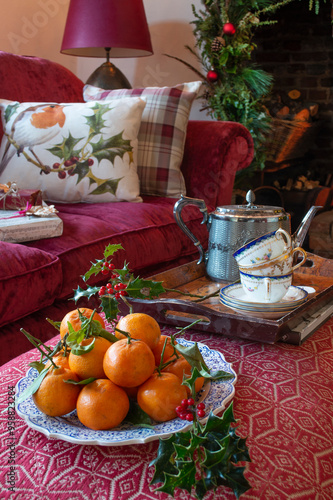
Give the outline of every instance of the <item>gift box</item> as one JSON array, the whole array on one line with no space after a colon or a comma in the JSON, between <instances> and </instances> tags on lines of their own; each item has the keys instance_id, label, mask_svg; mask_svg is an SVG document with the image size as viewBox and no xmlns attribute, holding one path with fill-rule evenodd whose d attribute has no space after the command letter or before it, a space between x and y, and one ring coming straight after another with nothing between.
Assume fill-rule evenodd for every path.
<instances>
[{"instance_id":1,"label":"gift box","mask_svg":"<svg viewBox=\"0 0 333 500\"><path fill-rule=\"evenodd\" d=\"M16 183L9 183L7 184L0 184L0 210L19 210L26 207L28 204L32 206L39 206L43 203L41 190L21 189L17 187Z\"/></svg>"},{"instance_id":2,"label":"gift box","mask_svg":"<svg viewBox=\"0 0 333 500\"><path fill-rule=\"evenodd\" d=\"M45 216L31 215L27 215L25 209L19 213L13 210L1 210L0 215L0 241L4 241L14 243L37 240L45 238L53 238L61 235L63 231L63 221L54 213ZM44 201L43 207L47 207Z\"/></svg>"}]
</instances>

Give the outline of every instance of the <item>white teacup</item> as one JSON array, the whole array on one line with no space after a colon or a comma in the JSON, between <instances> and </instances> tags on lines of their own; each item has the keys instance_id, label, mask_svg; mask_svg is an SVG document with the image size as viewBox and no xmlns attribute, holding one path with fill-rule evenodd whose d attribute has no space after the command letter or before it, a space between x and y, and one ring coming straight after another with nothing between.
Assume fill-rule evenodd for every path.
<instances>
[{"instance_id":1,"label":"white teacup","mask_svg":"<svg viewBox=\"0 0 333 500\"><path fill-rule=\"evenodd\" d=\"M286 275L274 276L260 276L252 275L240 272L240 277L243 288L250 302L269 303L279 302L287 292L292 283L292 272Z\"/></svg>"},{"instance_id":2,"label":"white teacup","mask_svg":"<svg viewBox=\"0 0 333 500\"><path fill-rule=\"evenodd\" d=\"M307 256L306 252L300 247L296 247L296 248L262 264L254 264L250 266L246 267L239 265L239 270L244 273L259 276L273 276L286 275L292 272L299 267L305 263ZM293 266L294 258L296 253L302 253L302 260Z\"/></svg>"},{"instance_id":3,"label":"white teacup","mask_svg":"<svg viewBox=\"0 0 333 500\"><path fill-rule=\"evenodd\" d=\"M272 260L287 252L291 251L292 247L292 243L290 234L280 227L278 230L265 234L247 243L238 249L233 255L239 266L246 267L258 264L262 264Z\"/></svg>"}]
</instances>

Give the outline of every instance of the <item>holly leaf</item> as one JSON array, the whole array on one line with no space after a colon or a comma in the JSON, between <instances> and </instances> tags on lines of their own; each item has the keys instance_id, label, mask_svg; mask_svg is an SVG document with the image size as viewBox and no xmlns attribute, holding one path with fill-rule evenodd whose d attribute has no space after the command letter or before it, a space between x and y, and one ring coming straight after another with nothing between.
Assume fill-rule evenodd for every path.
<instances>
[{"instance_id":1,"label":"holly leaf","mask_svg":"<svg viewBox=\"0 0 333 500\"><path fill-rule=\"evenodd\" d=\"M86 116L86 122L89 126L94 135L100 134L102 129L105 125L105 120L102 118L105 113L110 110L110 104L103 104L96 102L93 107L90 108L94 111L94 115Z\"/></svg>"},{"instance_id":2,"label":"holly leaf","mask_svg":"<svg viewBox=\"0 0 333 500\"><path fill-rule=\"evenodd\" d=\"M162 483L155 491L163 491L173 496L176 488L184 489L190 493L194 486L197 499L203 499L209 490L216 490L218 486L226 486L232 488L237 498L251 487L244 475L245 467L238 467L234 461L234 457L238 454L239 448L244 448L242 457L246 458L247 448L244 439L238 437L230 424L234 422L232 403L220 418L211 413L208 418L209 425L203 426L198 422L194 422L190 430L184 433L176 433L167 440L160 440L157 458L151 462L149 466L156 466L151 484Z\"/></svg>"},{"instance_id":3,"label":"holly leaf","mask_svg":"<svg viewBox=\"0 0 333 500\"><path fill-rule=\"evenodd\" d=\"M160 482L164 483L165 478L165 474L177 474L177 469L173 462L173 456L175 452L174 445L176 438L176 433L167 438L159 440L159 446L156 458L148 465L150 466L154 466L155 470L150 484L155 484Z\"/></svg>"},{"instance_id":4,"label":"holly leaf","mask_svg":"<svg viewBox=\"0 0 333 500\"><path fill-rule=\"evenodd\" d=\"M106 261L110 256L112 256L116 251L120 250L124 250L124 249L121 244L110 244L106 246L104 252L104 257Z\"/></svg>"},{"instance_id":5,"label":"holly leaf","mask_svg":"<svg viewBox=\"0 0 333 500\"><path fill-rule=\"evenodd\" d=\"M122 138L123 131L112 137L105 139L102 136L97 143L91 143L92 150L92 154L99 162L103 159L110 161L113 165L115 157L119 156L123 159L124 154L132 152L133 149L131 145L130 140L126 140Z\"/></svg>"},{"instance_id":6,"label":"holly leaf","mask_svg":"<svg viewBox=\"0 0 333 500\"><path fill-rule=\"evenodd\" d=\"M104 253L104 259L98 260L96 258L95 262L92 262L91 265L90 269L82 276L82 279L86 282L93 275L95 276L101 272L103 268L104 262L117 251L121 249L121 250L125 250L124 249L121 244L110 244L105 248Z\"/></svg>"},{"instance_id":7,"label":"holly leaf","mask_svg":"<svg viewBox=\"0 0 333 500\"><path fill-rule=\"evenodd\" d=\"M75 146L84 138L77 138L79 139L73 137L70 132L67 138L63 137L63 142L56 145L51 148L46 149L55 156L66 161L74 156L80 156L81 150L75 150Z\"/></svg>"},{"instance_id":8,"label":"holly leaf","mask_svg":"<svg viewBox=\"0 0 333 500\"><path fill-rule=\"evenodd\" d=\"M131 281L130 281L128 285L126 290L129 296L134 298L151 299L165 292L162 282L157 282L149 280L145 280L138 277Z\"/></svg>"},{"instance_id":9,"label":"holly leaf","mask_svg":"<svg viewBox=\"0 0 333 500\"><path fill-rule=\"evenodd\" d=\"M101 297L101 306L102 310L104 313L107 320L111 319L116 319L118 315L120 312L118 305L118 300L114 297L110 295L105 295Z\"/></svg>"},{"instance_id":10,"label":"holly leaf","mask_svg":"<svg viewBox=\"0 0 333 500\"><path fill-rule=\"evenodd\" d=\"M90 167L87 158L87 160L77 163L75 166L73 174L77 174L78 175L77 180L77 184L84 178L87 176L90 170Z\"/></svg>"},{"instance_id":11,"label":"holly leaf","mask_svg":"<svg viewBox=\"0 0 333 500\"><path fill-rule=\"evenodd\" d=\"M121 178L113 179L109 179L104 182L100 183L95 189L90 192L90 194L94 195L98 195L106 193L110 193L115 196L117 191L120 180L122 180L122 176ZM96 181L90 178L89 177L90 185L96 182Z\"/></svg>"},{"instance_id":12,"label":"holly leaf","mask_svg":"<svg viewBox=\"0 0 333 500\"><path fill-rule=\"evenodd\" d=\"M155 491L162 491L169 494L173 496L176 487L184 489L190 493L191 493L192 485L194 483L196 470L194 462L182 462L176 465L179 467L179 471L177 475L173 475L166 473L164 475L164 484L156 489Z\"/></svg>"},{"instance_id":13,"label":"holly leaf","mask_svg":"<svg viewBox=\"0 0 333 500\"><path fill-rule=\"evenodd\" d=\"M75 302L76 303L80 298L85 297L90 298L97 293L100 289L100 287L89 287L86 289L84 289L79 286L78 286L76 290L74 290L74 295L73 299Z\"/></svg>"}]
</instances>

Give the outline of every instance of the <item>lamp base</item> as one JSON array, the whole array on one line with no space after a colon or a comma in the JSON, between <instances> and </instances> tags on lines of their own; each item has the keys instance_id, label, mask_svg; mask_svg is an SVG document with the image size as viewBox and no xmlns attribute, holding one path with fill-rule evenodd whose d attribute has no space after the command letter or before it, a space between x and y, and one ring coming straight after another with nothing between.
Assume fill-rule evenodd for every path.
<instances>
[{"instance_id":1,"label":"lamp base","mask_svg":"<svg viewBox=\"0 0 333 500\"><path fill-rule=\"evenodd\" d=\"M132 88L129 82L122 72L110 62L105 62L93 72L86 82L87 84L91 85L107 90L126 88L128 89Z\"/></svg>"}]
</instances>

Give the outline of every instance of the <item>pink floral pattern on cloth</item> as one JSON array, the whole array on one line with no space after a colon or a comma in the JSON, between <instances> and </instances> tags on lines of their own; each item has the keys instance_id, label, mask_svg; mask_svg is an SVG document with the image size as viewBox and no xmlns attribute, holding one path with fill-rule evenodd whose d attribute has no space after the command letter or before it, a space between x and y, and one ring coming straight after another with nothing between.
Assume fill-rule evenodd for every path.
<instances>
[{"instance_id":1,"label":"pink floral pattern on cloth","mask_svg":"<svg viewBox=\"0 0 333 500\"><path fill-rule=\"evenodd\" d=\"M243 437L248 436L247 442L252 460L245 474L253 488L241 496L242 500L309 500L313 499L332 500L333 494L333 317L301 346L280 343L273 345L224 337L205 333L191 332L184 335L188 339L204 342L212 349L221 351L238 375L234 400L234 414L239 421L238 434ZM14 492L9 492L7 480L9 452L8 413L2 411L8 407L8 388L14 385L26 373L29 361L37 357L34 349L1 367L0 431L1 441L0 499L13 500L37 499L52 500L115 499L119 500L166 499L171 497L163 493L154 493L149 485L154 470L147 465L156 455L158 442L137 445L110 447L77 445L62 441L50 439L30 428L16 415L15 454L16 487ZM209 493L204 500L231 500L235 498L231 491L221 488L215 493ZM178 491L176 498L190 500L190 494ZM169 334L173 329L162 327L163 333Z\"/></svg>"}]
</instances>

